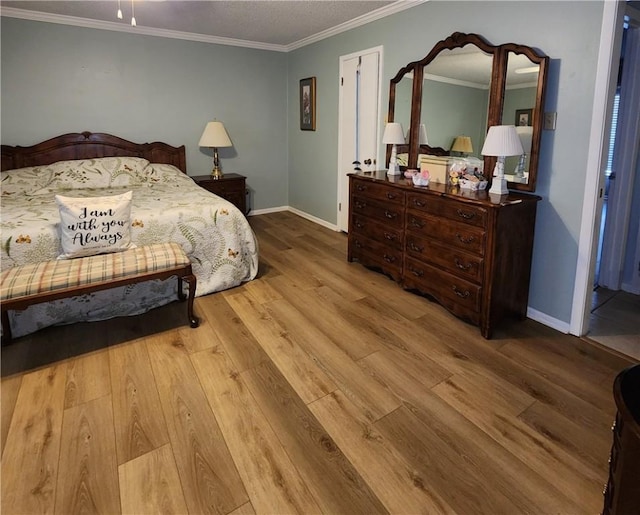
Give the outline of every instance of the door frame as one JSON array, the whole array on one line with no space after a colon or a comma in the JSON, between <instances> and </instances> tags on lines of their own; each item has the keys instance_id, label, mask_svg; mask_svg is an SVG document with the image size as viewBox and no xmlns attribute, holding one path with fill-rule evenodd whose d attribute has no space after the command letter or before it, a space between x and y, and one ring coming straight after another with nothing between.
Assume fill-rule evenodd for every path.
<instances>
[{"instance_id":1,"label":"door frame","mask_svg":"<svg viewBox=\"0 0 640 515\"><path fill-rule=\"evenodd\" d=\"M381 45L342 56L339 59L339 65L338 86L339 90L338 101L338 141L337 164L337 194L336 213L337 227L339 231L348 232L348 227L341 227L341 209L347 209L348 205L341 205L343 197L348 199L348 192L343 191L344 187L342 178L344 174L341 168L343 153L342 120L344 103L343 92L343 88L340 82L343 75L344 62L367 54L378 53L378 104L377 109L379 122L382 105L382 78L384 47ZM381 152L379 144L376 150L376 162L380 163ZM379 142L380 136L380 124L377 122L376 131L376 141Z\"/></svg>"},{"instance_id":2,"label":"door frame","mask_svg":"<svg viewBox=\"0 0 640 515\"><path fill-rule=\"evenodd\" d=\"M604 182L611 127L611 112L617 84L617 77L620 59L625 2L604 2L594 94L593 111L589 142L581 223L571 316L569 331L572 335L581 336L588 332L589 327L592 295L602 213Z\"/></svg>"}]
</instances>

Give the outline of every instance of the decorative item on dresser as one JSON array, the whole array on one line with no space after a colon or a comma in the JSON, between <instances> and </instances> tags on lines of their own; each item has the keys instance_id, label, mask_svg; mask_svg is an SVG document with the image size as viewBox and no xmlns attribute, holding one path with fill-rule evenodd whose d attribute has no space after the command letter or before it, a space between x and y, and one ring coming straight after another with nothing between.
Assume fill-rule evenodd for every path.
<instances>
[{"instance_id":1,"label":"decorative item on dresser","mask_svg":"<svg viewBox=\"0 0 640 515\"><path fill-rule=\"evenodd\" d=\"M229 173L216 179L209 175L195 176L191 178L200 186L208 191L226 199L234 204L243 214L247 214L246 205L246 177L235 173Z\"/></svg>"},{"instance_id":2,"label":"decorative item on dresser","mask_svg":"<svg viewBox=\"0 0 640 515\"><path fill-rule=\"evenodd\" d=\"M527 308L536 208L539 196L516 193L502 196L499 203L493 203L486 191L470 191L442 184L432 184L427 188L414 186L411 179L387 176L385 171L350 174L348 259L379 270L390 276L404 288L417 291L435 299L454 314L479 326L483 336L490 339L495 323L510 313L524 319Z\"/></svg>"},{"instance_id":3,"label":"decorative item on dresser","mask_svg":"<svg viewBox=\"0 0 640 515\"><path fill-rule=\"evenodd\" d=\"M207 123L199 142L199 147L208 147L213 148L214 154L213 168L211 174L214 179L219 179L224 176L219 162L218 147L231 147L232 143L222 122L216 121Z\"/></svg>"},{"instance_id":4,"label":"decorative item on dresser","mask_svg":"<svg viewBox=\"0 0 640 515\"><path fill-rule=\"evenodd\" d=\"M617 409L616 418L612 426L613 440L609 461L610 467L608 482L603 490L604 498L603 515L616 515L636 514L640 512L640 365L636 365L622 371L615 379L613 391Z\"/></svg>"}]
</instances>

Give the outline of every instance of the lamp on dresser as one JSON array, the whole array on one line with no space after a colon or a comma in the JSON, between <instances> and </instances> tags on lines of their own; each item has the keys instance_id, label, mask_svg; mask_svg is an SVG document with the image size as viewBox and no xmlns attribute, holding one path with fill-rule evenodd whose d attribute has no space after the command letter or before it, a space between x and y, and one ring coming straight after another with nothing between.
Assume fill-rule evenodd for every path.
<instances>
[{"instance_id":1,"label":"lamp on dresser","mask_svg":"<svg viewBox=\"0 0 640 515\"><path fill-rule=\"evenodd\" d=\"M489 128L481 153L486 156L497 156L497 161L494 169L492 185L488 193L496 195L503 195L508 194L507 182L504 175L504 161L506 156L518 156L524 153L523 147L514 125L496 125Z\"/></svg>"},{"instance_id":2,"label":"lamp on dresser","mask_svg":"<svg viewBox=\"0 0 640 515\"><path fill-rule=\"evenodd\" d=\"M466 157L469 154L473 153L473 148L471 138L468 136L461 135L456 137L450 151L459 153L462 157Z\"/></svg>"},{"instance_id":3,"label":"lamp on dresser","mask_svg":"<svg viewBox=\"0 0 640 515\"><path fill-rule=\"evenodd\" d=\"M211 174L214 179L220 179L223 175L222 170L220 166L218 152L218 147L231 147L232 143L226 130L222 122L216 121L208 122L200 139L199 144L200 147L209 147L213 148L214 154L214 165Z\"/></svg>"},{"instance_id":4,"label":"lamp on dresser","mask_svg":"<svg viewBox=\"0 0 640 515\"><path fill-rule=\"evenodd\" d=\"M397 162L397 144L404 144L405 140L401 123L390 122L386 124L382 139L383 144L392 144L392 150L389 162L388 175L400 175L400 171Z\"/></svg>"}]
</instances>

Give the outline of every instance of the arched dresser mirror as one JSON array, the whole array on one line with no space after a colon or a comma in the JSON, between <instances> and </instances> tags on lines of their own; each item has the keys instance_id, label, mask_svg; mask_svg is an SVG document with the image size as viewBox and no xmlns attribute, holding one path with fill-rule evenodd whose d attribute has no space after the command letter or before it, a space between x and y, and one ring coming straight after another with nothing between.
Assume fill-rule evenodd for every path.
<instances>
[{"instance_id":1,"label":"arched dresser mirror","mask_svg":"<svg viewBox=\"0 0 640 515\"><path fill-rule=\"evenodd\" d=\"M438 43L422 60L408 64L391 80L390 87L388 120L409 123L407 133L407 145L398 148L398 153L406 153L405 161L400 163L409 168L418 168L423 156L446 156L451 154L484 161L485 176L490 178L496 158L482 156L481 151L488 128L493 125L516 125L525 151L524 155L507 159L505 166L509 189L535 192L542 125L543 104L548 58L531 47L513 44L494 46L477 34L455 33ZM413 81L409 121L407 117L406 98L409 80ZM468 143L460 152L453 144L460 135ZM387 162L391 152L387 148Z\"/></svg>"}]
</instances>

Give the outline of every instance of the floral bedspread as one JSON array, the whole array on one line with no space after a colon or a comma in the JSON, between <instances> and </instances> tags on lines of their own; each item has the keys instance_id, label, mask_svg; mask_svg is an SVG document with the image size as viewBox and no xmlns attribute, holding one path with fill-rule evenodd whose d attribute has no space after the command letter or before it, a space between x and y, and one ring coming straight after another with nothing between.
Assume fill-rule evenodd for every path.
<instances>
[{"instance_id":1,"label":"floral bedspread","mask_svg":"<svg viewBox=\"0 0 640 515\"><path fill-rule=\"evenodd\" d=\"M190 258L197 281L197 296L227 289L254 278L258 269L258 252L257 241L244 215L231 203L199 187L189 177L173 166L154 164L139 158L102 158L100 159L62 162L44 167L34 167L2 172L2 182L0 240L2 269L23 264L56 259L61 252L59 230L60 217L54 198L56 194L75 197L93 197L111 195L132 191L131 226L131 241L138 246L171 241L179 243ZM17 337L50 325L103 319L141 313L176 299L178 281L173 278L164 281L151 281L37 305L20 312L10 312L13 336Z\"/></svg>"}]
</instances>

